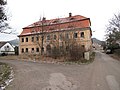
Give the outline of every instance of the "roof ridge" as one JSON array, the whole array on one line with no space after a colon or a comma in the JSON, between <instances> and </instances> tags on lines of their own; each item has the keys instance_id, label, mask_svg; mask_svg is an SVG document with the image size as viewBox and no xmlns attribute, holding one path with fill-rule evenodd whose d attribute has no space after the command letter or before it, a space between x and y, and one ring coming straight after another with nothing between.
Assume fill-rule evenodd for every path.
<instances>
[{"instance_id":1,"label":"roof ridge","mask_svg":"<svg viewBox=\"0 0 120 90\"><path fill-rule=\"evenodd\" d=\"M81 15L75 15L70 17L68 16L68 17L64 17L64 18L54 18L54 19L48 19L48 20L45 20L45 22L50 24L50 23L55 23L54 21L56 20L60 20L60 22L64 23L64 22L71 22L72 19L71 18L73 18L73 20L76 20L77 21L77 20L87 19L88 18ZM42 20L37 21L27 26L27 27L24 27L24 28L34 27L36 23L36 25L40 25L42 23ZM57 22L56 23L57 23Z\"/></svg>"}]
</instances>

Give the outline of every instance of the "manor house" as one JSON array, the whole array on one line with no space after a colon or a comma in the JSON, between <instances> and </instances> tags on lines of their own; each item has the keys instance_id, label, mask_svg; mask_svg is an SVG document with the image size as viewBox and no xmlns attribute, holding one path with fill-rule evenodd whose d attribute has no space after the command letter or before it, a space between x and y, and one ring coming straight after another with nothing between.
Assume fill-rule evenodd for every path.
<instances>
[{"instance_id":1,"label":"manor house","mask_svg":"<svg viewBox=\"0 0 120 90\"><path fill-rule=\"evenodd\" d=\"M91 23L90 18L85 17L80 15L76 15L72 16L72 13L69 13L69 16L64 18L59 18L47 20L44 16L41 21L40 19L38 22L34 22L34 23L28 26L23 28L23 30L19 36L18 36L20 41L19 48L19 54L29 53L40 54L38 53L44 54L48 54L52 48L67 49L71 42L74 43L73 41L76 41L76 43L84 48L86 52L91 50L92 46L92 42L91 38L92 34L91 27Z\"/></svg>"}]
</instances>

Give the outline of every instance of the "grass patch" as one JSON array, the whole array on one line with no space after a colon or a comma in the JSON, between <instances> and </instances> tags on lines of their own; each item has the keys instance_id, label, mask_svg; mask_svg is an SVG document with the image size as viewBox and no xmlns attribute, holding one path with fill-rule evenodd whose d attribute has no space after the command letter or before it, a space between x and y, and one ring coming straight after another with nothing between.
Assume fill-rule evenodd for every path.
<instances>
[{"instance_id":1,"label":"grass patch","mask_svg":"<svg viewBox=\"0 0 120 90\"><path fill-rule=\"evenodd\" d=\"M10 66L6 65L8 64L2 63L0 61L0 87L2 87L6 85L5 81L8 80L11 73L11 69Z\"/></svg>"}]
</instances>

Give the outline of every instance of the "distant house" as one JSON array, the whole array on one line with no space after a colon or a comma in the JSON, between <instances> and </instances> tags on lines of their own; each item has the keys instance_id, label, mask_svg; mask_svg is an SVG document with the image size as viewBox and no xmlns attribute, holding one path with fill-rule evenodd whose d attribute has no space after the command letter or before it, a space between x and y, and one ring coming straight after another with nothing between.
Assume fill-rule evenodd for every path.
<instances>
[{"instance_id":1,"label":"distant house","mask_svg":"<svg viewBox=\"0 0 120 90\"><path fill-rule=\"evenodd\" d=\"M0 42L0 55L8 55L15 54L14 48L10 43L6 42Z\"/></svg>"}]
</instances>

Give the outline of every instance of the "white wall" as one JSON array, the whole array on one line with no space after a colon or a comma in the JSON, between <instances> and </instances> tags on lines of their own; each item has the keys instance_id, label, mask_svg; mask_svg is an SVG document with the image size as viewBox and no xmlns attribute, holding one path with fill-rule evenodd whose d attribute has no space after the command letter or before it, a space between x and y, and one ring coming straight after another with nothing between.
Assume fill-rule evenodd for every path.
<instances>
[{"instance_id":1,"label":"white wall","mask_svg":"<svg viewBox=\"0 0 120 90\"><path fill-rule=\"evenodd\" d=\"M1 51L8 51L6 50L10 51L6 53L9 54L15 54L14 49L11 44L7 43L5 45L0 48L0 54L4 53ZM8 47L10 48L5 48Z\"/></svg>"}]
</instances>

